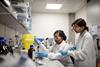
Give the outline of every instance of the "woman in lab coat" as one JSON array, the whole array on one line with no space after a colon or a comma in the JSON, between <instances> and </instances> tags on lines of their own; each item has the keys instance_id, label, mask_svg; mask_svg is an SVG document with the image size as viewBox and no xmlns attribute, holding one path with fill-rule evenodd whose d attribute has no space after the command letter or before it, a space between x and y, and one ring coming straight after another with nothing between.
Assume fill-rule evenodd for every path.
<instances>
[{"instance_id":1,"label":"woman in lab coat","mask_svg":"<svg viewBox=\"0 0 100 67\"><path fill-rule=\"evenodd\" d=\"M66 43L66 37L65 33L61 30L57 30L54 34L54 36L55 44L49 49L48 49L42 44L40 45L40 49L41 47L44 51L48 52L48 54L44 53L41 53L37 56L43 56L44 54L50 59L56 59L57 60L61 58L61 56L62 55L58 52L61 51L68 50L70 47L70 45ZM67 67L73 67L73 65L72 61L70 57L67 57L66 60L65 60L65 58L62 58L63 59L66 61L62 61L61 62ZM41 54L43 55L40 55Z\"/></svg>"},{"instance_id":2,"label":"woman in lab coat","mask_svg":"<svg viewBox=\"0 0 100 67\"><path fill-rule=\"evenodd\" d=\"M88 31L88 28L84 19L80 18L75 21L74 22L72 25L73 29L76 33L80 33L79 38L76 44L77 48L77 50L75 51L68 51L68 55L72 56L74 59L76 63L75 62L76 66L77 67L96 67L96 57L95 44L94 46L92 37Z\"/></svg>"}]
</instances>

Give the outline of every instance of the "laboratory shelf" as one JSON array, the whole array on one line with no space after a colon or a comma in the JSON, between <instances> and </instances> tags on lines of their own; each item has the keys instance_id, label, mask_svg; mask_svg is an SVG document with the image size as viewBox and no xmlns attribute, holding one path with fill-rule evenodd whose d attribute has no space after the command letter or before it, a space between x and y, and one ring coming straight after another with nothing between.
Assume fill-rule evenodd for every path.
<instances>
[{"instance_id":1,"label":"laboratory shelf","mask_svg":"<svg viewBox=\"0 0 100 67\"><path fill-rule=\"evenodd\" d=\"M22 24L20 23L22 22L19 22L8 8L10 7L5 7L4 4L3 5L0 1L0 24L2 24L17 31L23 33L29 33L25 26Z\"/></svg>"}]
</instances>

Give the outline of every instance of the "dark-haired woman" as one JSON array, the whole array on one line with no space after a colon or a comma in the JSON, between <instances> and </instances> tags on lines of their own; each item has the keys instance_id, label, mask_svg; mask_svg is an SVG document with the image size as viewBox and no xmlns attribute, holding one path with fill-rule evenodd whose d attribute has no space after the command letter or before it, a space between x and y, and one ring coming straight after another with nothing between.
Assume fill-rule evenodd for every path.
<instances>
[{"instance_id":1,"label":"dark-haired woman","mask_svg":"<svg viewBox=\"0 0 100 67\"><path fill-rule=\"evenodd\" d=\"M55 44L49 49L47 49L44 47L43 46L41 43L40 48L43 48L43 52L36 53L38 54L38 57L48 57L50 59L60 60L62 64L64 64L65 67L73 67L73 63L70 57L64 58L65 57L61 57L63 56L58 52L68 50L71 46L70 45L66 43L66 37L65 33L61 30L57 30L54 32L54 36ZM45 51L47 52L44 52Z\"/></svg>"},{"instance_id":2,"label":"dark-haired woman","mask_svg":"<svg viewBox=\"0 0 100 67\"><path fill-rule=\"evenodd\" d=\"M77 43L76 42L77 50L75 51L68 51L68 55L72 56L74 59L76 63L75 62L76 66L77 67L96 67L96 57L95 46L94 46L92 37L88 31L89 30L86 23L84 19L80 18L76 20L72 23L73 30L77 33L80 33Z\"/></svg>"}]
</instances>

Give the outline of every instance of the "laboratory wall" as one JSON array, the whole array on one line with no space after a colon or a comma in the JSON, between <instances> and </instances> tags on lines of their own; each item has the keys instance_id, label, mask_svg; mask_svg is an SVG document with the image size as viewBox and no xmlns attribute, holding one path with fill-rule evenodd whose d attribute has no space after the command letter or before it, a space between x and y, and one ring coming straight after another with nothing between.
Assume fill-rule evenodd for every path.
<instances>
[{"instance_id":1,"label":"laboratory wall","mask_svg":"<svg viewBox=\"0 0 100 67\"><path fill-rule=\"evenodd\" d=\"M69 23L68 25L69 19L68 18L68 14L56 14L42 13L33 13L32 16L32 34L38 37L44 37L42 38L48 37L52 38L53 37L53 33L57 30L63 30L68 37L69 31L68 33L69 27Z\"/></svg>"},{"instance_id":2,"label":"laboratory wall","mask_svg":"<svg viewBox=\"0 0 100 67\"><path fill-rule=\"evenodd\" d=\"M96 25L100 25L100 0L91 0L88 4L87 9L88 7L87 12L87 18L88 24L89 22L91 26Z\"/></svg>"},{"instance_id":3,"label":"laboratory wall","mask_svg":"<svg viewBox=\"0 0 100 67\"><path fill-rule=\"evenodd\" d=\"M85 5L75 13L75 19L79 18L83 18L86 22L87 20L87 4Z\"/></svg>"}]
</instances>

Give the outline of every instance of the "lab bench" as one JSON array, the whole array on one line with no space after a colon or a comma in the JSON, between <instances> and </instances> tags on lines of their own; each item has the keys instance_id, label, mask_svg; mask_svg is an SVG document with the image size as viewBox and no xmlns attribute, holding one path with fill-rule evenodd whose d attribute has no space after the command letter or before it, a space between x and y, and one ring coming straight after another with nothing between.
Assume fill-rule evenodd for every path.
<instances>
[{"instance_id":1,"label":"lab bench","mask_svg":"<svg viewBox=\"0 0 100 67\"><path fill-rule=\"evenodd\" d=\"M44 59L40 62L43 64L39 65L36 65L36 67L64 67L64 65L59 62L60 61L54 60Z\"/></svg>"},{"instance_id":2,"label":"lab bench","mask_svg":"<svg viewBox=\"0 0 100 67\"><path fill-rule=\"evenodd\" d=\"M13 55L15 56L8 55L4 56L0 56L0 59L2 59L4 60L0 62L0 67L64 67L59 61L55 60L50 60L48 59L38 60L41 61L42 64L39 64L35 62L37 61L32 61L32 60L25 56L22 57L20 56L16 53L16 54ZM2 62L2 63L1 64L1 62Z\"/></svg>"}]
</instances>

